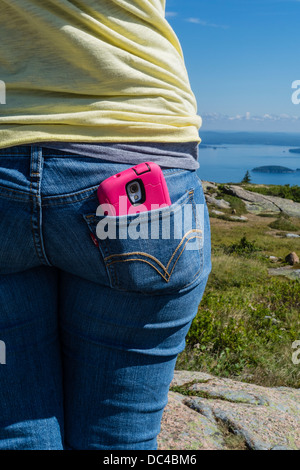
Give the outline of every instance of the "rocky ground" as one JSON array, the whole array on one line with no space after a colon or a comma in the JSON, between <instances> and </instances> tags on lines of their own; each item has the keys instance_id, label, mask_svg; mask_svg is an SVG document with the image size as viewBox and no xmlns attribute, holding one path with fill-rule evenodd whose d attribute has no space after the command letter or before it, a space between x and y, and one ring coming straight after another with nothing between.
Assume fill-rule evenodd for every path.
<instances>
[{"instance_id":1,"label":"rocky ground","mask_svg":"<svg viewBox=\"0 0 300 470\"><path fill-rule=\"evenodd\" d=\"M175 371L174 377L169 394L169 401L163 416L161 431L158 440L158 449L165 450L300 450L300 390L282 387L274 388L267 388L251 384L237 382L229 379L217 378L208 374L199 372Z\"/></svg>"},{"instance_id":2,"label":"rocky ground","mask_svg":"<svg viewBox=\"0 0 300 470\"><path fill-rule=\"evenodd\" d=\"M228 184L227 186L228 190L231 194L240 198L245 204L248 212L257 214L262 212L265 213L275 214L284 213L292 217L300 217L300 204L291 200L274 196L269 196L249 191L237 185ZM201 181L206 198L207 203L216 205L221 209L230 207L229 203L223 200L217 199L211 194L206 193L208 189L217 189L217 185L215 183L207 181Z\"/></svg>"}]
</instances>

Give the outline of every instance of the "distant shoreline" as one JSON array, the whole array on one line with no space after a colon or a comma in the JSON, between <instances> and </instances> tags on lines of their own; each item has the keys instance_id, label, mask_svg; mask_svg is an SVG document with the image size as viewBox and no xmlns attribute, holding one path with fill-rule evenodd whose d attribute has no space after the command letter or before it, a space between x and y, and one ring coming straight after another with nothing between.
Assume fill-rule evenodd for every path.
<instances>
[{"instance_id":1,"label":"distant shoreline","mask_svg":"<svg viewBox=\"0 0 300 470\"><path fill-rule=\"evenodd\" d=\"M268 145L290 147L296 147L292 153L300 153L300 133L295 133L249 132L219 131L204 131L199 131L202 142L199 147L209 146L234 144L247 145Z\"/></svg>"}]
</instances>

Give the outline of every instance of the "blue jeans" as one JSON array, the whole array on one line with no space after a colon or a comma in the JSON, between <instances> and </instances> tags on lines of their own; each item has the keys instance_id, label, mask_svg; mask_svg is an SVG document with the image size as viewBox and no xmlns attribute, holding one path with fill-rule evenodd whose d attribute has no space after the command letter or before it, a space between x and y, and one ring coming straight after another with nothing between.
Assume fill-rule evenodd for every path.
<instances>
[{"instance_id":1,"label":"blue jeans","mask_svg":"<svg viewBox=\"0 0 300 470\"><path fill-rule=\"evenodd\" d=\"M189 249L197 240L184 233L181 240L164 238L161 231L158 238L96 239L97 227L102 218L95 215L98 205L96 190L102 180L131 166L61 152L35 146L20 146L0 150L0 341L5 345L6 359L0 366L0 449L52 450L73 449L125 450L156 449L161 420L178 354L185 348L185 338L199 305L211 268L209 218L201 183L194 170L165 169L164 173L173 206L162 211L168 216L189 204L192 208L192 232L199 235L200 243Z\"/></svg>"}]
</instances>

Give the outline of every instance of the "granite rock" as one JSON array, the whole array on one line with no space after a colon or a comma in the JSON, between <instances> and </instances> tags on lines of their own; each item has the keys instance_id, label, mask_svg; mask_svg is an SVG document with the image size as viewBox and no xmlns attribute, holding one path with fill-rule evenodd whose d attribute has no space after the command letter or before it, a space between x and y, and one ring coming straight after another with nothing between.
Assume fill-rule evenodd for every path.
<instances>
[{"instance_id":1,"label":"granite rock","mask_svg":"<svg viewBox=\"0 0 300 470\"><path fill-rule=\"evenodd\" d=\"M169 402L164 412L160 434L158 438L158 449L165 450L230 450L300 450L300 390L286 387L269 388L222 378L218 378L206 373L183 371L175 371L169 394Z\"/></svg>"}]
</instances>

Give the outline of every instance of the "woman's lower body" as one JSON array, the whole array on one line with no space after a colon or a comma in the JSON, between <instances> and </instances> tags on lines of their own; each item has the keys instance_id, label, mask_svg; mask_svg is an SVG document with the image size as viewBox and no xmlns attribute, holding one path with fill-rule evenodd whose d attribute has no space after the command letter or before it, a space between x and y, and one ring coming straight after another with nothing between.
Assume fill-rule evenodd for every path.
<instances>
[{"instance_id":1,"label":"woman's lower body","mask_svg":"<svg viewBox=\"0 0 300 470\"><path fill-rule=\"evenodd\" d=\"M167 231L171 240L160 231L152 238L151 220L142 219L139 230L145 234L142 226L149 228L147 238L139 238L137 225L131 227L123 240L97 239L97 188L101 181L131 166L61 152L36 146L23 146L0 150L0 341L5 347L5 362L0 360L0 449L56 450L65 449L135 450L154 449L178 354L184 349L186 335L200 303L211 268L209 218L201 184L195 171L165 168L164 172L172 203L160 221L167 220L172 224L179 210L191 208L182 219L188 220L181 237L172 237L178 226ZM126 222L128 229L133 218Z\"/></svg>"}]
</instances>

